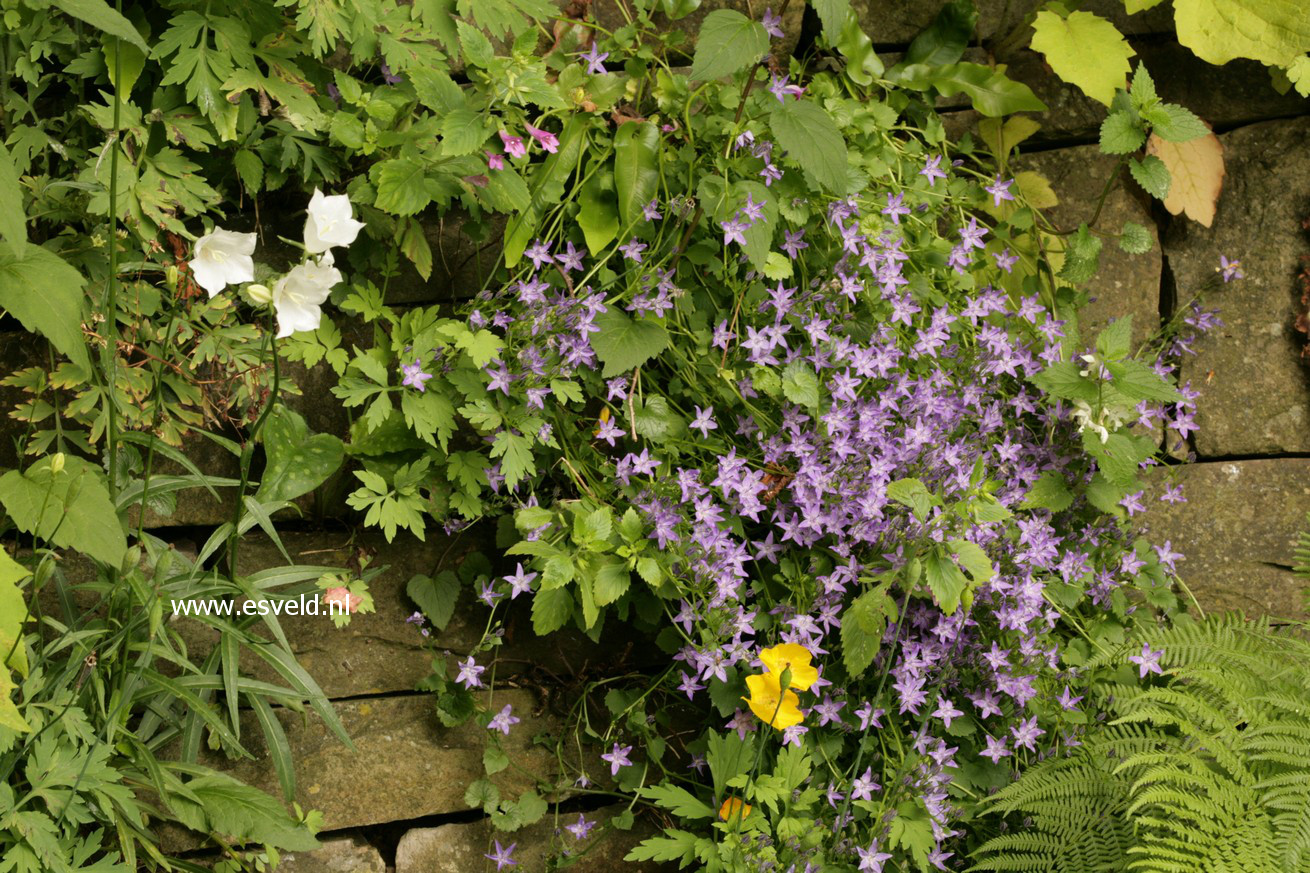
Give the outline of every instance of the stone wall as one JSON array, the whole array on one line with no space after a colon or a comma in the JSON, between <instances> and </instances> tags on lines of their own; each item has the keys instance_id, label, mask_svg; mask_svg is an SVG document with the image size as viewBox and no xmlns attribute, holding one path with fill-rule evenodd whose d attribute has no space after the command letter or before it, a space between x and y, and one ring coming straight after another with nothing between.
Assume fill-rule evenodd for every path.
<instances>
[{"instance_id":1,"label":"stone wall","mask_svg":"<svg viewBox=\"0 0 1310 873\"><path fill-rule=\"evenodd\" d=\"M1130 184L1112 193L1105 206L1110 227L1129 219L1150 227L1160 243L1146 256L1130 257L1107 245L1086 320L1096 325L1130 312L1143 333L1214 275L1221 254L1241 260L1247 279L1223 287L1212 298L1227 325L1201 341L1183 376L1203 392L1189 461L1163 472L1184 482L1187 504L1153 504L1144 523L1151 536L1186 554L1180 575L1206 609L1236 608L1279 615L1305 615L1306 582L1290 573L1294 541L1310 522L1310 368L1298 356L1304 339L1293 331L1301 296L1296 273L1310 247L1301 223L1310 211L1310 104L1275 92L1258 64L1210 68L1171 42L1167 5L1125 20L1118 0L1097 0L1125 28L1165 98L1188 105L1222 133L1228 176L1212 228L1170 216ZM429 669L430 656L405 616L413 609L403 592L409 576L456 566L472 550L493 551L487 538L473 533L453 542L434 533L423 544L406 536L389 546L374 532L359 532L309 516L283 538L295 563L341 564L349 549L364 547L390 568L372 584L377 610L337 632L321 618L286 619L285 631L300 659L333 700L356 748L347 750L314 718L290 712L280 714L297 763L298 800L326 815L325 848L286 859L288 873L480 871L492 833L463 803L464 785L483 773L480 728L441 728L429 696L413 690ZM1047 74L1038 55L1022 51L1010 63L1010 74L1031 85L1050 107L1021 161L1049 177L1062 201L1054 218L1064 224L1083 219L1100 188L1108 163L1093 146L1103 109ZM537 640L522 615L511 616L498 679L505 686L540 684L564 689L579 671L640 669L649 651L610 638L598 646L582 638ZM461 238L454 221L430 229L438 264L429 282L413 276L393 288L396 302L449 302L490 266L488 251ZM936 4L914 0L864 0L864 18L876 44L892 61L931 16ZM494 694L525 717L513 736L525 763L549 781L554 763L527 739L557 723L554 704L520 687L500 687ZM174 516L146 521L186 550L227 517L231 506L194 496L182 500ZM344 435L346 421L325 391L330 379L323 370L297 374L306 396L296 402L316 428ZM639 819L634 831L613 831L572 870L635 870L618 859L655 824ZM520 871L539 870L557 831L548 821L500 839L519 843ZM437 642L457 654L477 643L482 612L466 603ZM40 358L41 343L23 335L0 336L0 373ZM234 773L276 792L272 769L257 746L255 760L230 764ZM1013 12L1004 0L985 0L979 31L986 37L1002 32ZM241 554L247 570L282 563L276 548L254 535ZM948 126L957 135L973 129L979 119L961 104L947 104ZM195 457L208 471L230 475L232 459L196 444ZM620 812L575 795L564 806L608 821ZM176 619L189 645L202 652L211 643L201 628ZM12 466L10 441L0 422L0 466ZM496 777L510 791L529 783L507 771ZM534 683L518 683L514 675L531 671ZM596 4L602 18L613 0ZM0 404L15 399L0 388Z\"/></svg>"}]
</instances>

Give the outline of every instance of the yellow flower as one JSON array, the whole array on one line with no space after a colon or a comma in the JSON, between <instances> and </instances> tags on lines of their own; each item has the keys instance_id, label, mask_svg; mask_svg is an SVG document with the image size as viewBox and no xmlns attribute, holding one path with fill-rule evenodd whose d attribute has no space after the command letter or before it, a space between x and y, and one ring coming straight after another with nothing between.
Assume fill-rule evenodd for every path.
<instances>
[{"instance_id":1,"label":"yellow flower","mask_svg":"<svg viewBox=\"0 0 1310 873\"><path fill-rule=\"evenodd\" d=\"M819 678L817 669L811 666L811 653L801 645L787 643L761 650L760 659L773 677L779 684L784 670L790 667L791 674L789 689L807 691Z\"/></svg>"},{"instance_id":2,"label":"yellow flower","mask_svg":"<svg viewBox=\"0 0 1310 873\"><path fill-rule=\"evenodd\" d=\"M753 713L763 721L779 731L803 722L803 717L799 709L799 697L790 690L783 692L776 676L767 673L747 676L746 681L750 694L746 701Z\"/></svg>"},{"instance_id":3,"label":"yellow flower","mask_svg":"<svg viewBox=\"0 0 1310 873\"><path fill-rule=\"evenodd\" d=\"M740 799L733 797L729 797L722 804L719 811L719 816L722 821L729 821L740 813L742 818L749 816L752 809L751 805L743 803Z\"/></svg>"}]
</instances>

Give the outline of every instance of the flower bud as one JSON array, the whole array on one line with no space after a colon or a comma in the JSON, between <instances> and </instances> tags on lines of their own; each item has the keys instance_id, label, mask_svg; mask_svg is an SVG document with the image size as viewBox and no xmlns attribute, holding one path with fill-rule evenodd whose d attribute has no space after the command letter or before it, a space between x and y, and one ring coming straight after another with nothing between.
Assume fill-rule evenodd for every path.
<instances>
[{"instance_id":1,"label":"flower bud","mask_svg":"<svg viewBox=\"0 0 1310 873\"><path fill-rule=\"evenodd\" d=\"M272 299L272 292L266 285L255 283L247 286L246 291L254 302L258 304L268 304Z\"/></svg>"},{"instance_id":2,"label":"flower bud","mask_svg":"<svg viewBox=\"0 0 1310 873\"><path fill-rule=\"evenodd\" d=\"M55 474L62 472L65 466L65 455L61 451L51 456L50 465L51 472Z\"/></svg>"}]
</instances>

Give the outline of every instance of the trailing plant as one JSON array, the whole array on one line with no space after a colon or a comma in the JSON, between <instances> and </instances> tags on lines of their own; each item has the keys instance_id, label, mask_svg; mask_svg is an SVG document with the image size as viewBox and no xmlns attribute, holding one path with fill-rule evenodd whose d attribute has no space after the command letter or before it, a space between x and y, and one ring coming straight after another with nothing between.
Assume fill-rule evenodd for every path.
<instances>
[{"instance_id":1,"label":"trailing plant","mask_svg":"<svg viewBox=\"0 0 1310 873\"><path fill-rule=\"evenodd\" d=\"M1033 767L986 802L987 813L1004 816L1012 831L990 839L974 854L976 870L1108 871L1124 869L1155 872L1191 870L1302 871L1310 868L1310 769L1304 751L1310 739L1310 698L1305 681L1310 659L1303 626L1281 626L1228 616L1144 631L1124 648L1138 651L1140 668L1122 667L1118 679L1095 688L1093 704L1108 726L1085 736L1082 745ZM1153 672L1160 677L1144 687L1136 683Z\"/></svg>"}]
</instances>

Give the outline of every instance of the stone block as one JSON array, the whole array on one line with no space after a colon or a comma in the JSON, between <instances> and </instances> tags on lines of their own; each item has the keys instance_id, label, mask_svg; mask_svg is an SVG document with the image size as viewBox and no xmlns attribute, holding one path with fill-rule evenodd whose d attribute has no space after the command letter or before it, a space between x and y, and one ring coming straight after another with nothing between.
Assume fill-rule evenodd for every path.
<instances>
[{"instance_id":1,"label":"stone block","mask_svg":"<svg viewBox=\"0 0 1310 873\"><path fill-rule=\"evenodd\" d=\"M642 818L628 832L606 827L610 820L624 810L621 804L586 813L587 818L598 824L585 840L577 840L562 827L577 821L578 813L560 814L557 822L550 814L541 822L512 833L497 832L486 820L410 830L401 839L397 848L395 873L465 873L486 868L492 863L484 859L486 854L493 851L493 840L499 840L503 848L514 844L513 858L518 862L516 869L532 873L548 870L548 859L568 853L578 857L568 869L580 873L608 873L619 870L646 873L677 869L675 865L623 861L626 854L641 841L658 833L660 828Z\"/></svg>"},{"instance_id":2,"label":"stone block","mask_svg":"<svg viewBox=\"0 0 1310 873\"><path fill-rule=\"evenodd\" d=\"M1185 359L1181 376L1203 391L1196 419L1200 429L1194 441L1201 458L1310 452L1310 370L1299 356L1305 339L1295 331L1301 291L1296 278L1301 256L1310 253L1310 244L1301 223L1310 213L1310 117L1250 125L1222 135L1227 173L1213 226L1207 228L1186 218L1174 218L1165 234L1165 253L1177 284L1177 299L1184 301L1203 289L1217 289L1207 295L1207 304L1218 307L1225 326L1198 340L1195 356ZM1220 286L1216 275L1221 255L1240 260L1246 278Z\"/></svg>"},{"instance_id":3,"label":"stone block","mask_svg":"<svg viewBox=\"0 0 1310 873\"><path fill-rule=\"evenodd\" d=\"M1185 555L1178 565L1179 577L1191 588L1206 611L1240 609L1249 616L1306 617L1310 579L1292 574L1293 552L1301 532L1310 531L1310 459L1269 459L1227 462L1223 461L1184 465L1157 472L1157 486L1167 473L1177 476L1188 503L1173 505L1152 501L1144 518L1146 532L1155 545L1169 541L1173 549Z\"/></svg>"},{"instance_id":4,"label":"stone block","mask_svg":"<svg viewBox=\"0 0 1310 873\"><path fill-rule=\"evenodd\" d=\"M348 833L321 838L322 847L313 851L282 854L277 873L387 873L386 865L379 851L358 834Z\"/></svg>"},{"instance_id":5,"label":"stone block","mask_svg":"<svg viewBox=\"0 0 1310 873\"><path fill-rule=\"evenodd\" d=\"M1133 317L1134 338L1139 342L1159 327L1159 295L1163 255L1157 242L1145 255L1131 255L1124 252L1111 240L1102 249L1099 270L1086 286L1091 301L1079 315L1082 340L1089 345L1096 333L1111 320L1128 315ZM1101 154L1094 145L1022 155L1014 166L1014 170L1035 170L1047 178L1060 201L1058 205L1046 211L1048 218L1061 228L1073 228L1090 218L1105 182L1114 167L1115 159ZM1154 224L1145 206L1119 181L1105 200L1097 227L1117 233L1127 220L1144 226L1155 236Z\"/></svg>"}]
</instances>

